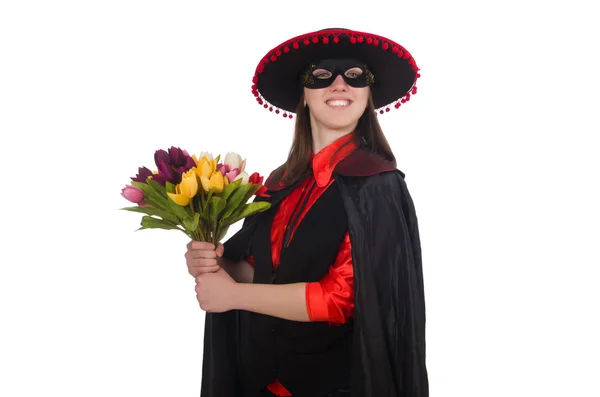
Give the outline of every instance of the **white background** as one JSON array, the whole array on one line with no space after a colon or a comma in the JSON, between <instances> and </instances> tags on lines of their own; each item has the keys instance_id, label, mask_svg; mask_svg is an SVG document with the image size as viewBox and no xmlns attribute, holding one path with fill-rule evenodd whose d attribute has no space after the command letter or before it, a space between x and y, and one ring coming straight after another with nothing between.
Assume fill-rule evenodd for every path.
<instances>
[{"instance_id":1,"label":"white background","mask_svg":"<svg viewBox=\"0 0 600 397\"><path fill-rule=\"evenodd\" d=\"M184 255L187 236L175 231L149 230L136 232L141 215L118 210L128 204L119 192L142 165L153 167L153 151L178 145L191 153L236 151L246 157L248 169L265 175L286 159L294 123L258 107L249 89L256 64L267 51L292 36L329 27L346 27L388 36L408 48L422 69L418 93L407 105L380 118L416 205L421 230L427 311L427 357L432 397L600 396L598 324L599 209L598 110L599 71L596 16L580 2L466 1L361 2L259 1L254 2L148 1L8 1L0 5L0 112L1 160L0 380L0 396L170 396L199 396L204 316L196 301L193 278L187 274Z\"/></svg>"}]
</instances>

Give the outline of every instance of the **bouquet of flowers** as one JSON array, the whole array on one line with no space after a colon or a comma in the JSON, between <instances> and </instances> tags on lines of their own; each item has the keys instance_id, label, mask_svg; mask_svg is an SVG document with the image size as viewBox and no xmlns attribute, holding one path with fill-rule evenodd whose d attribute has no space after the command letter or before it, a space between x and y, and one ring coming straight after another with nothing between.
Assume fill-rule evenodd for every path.
<instances>
[{"instance_id":1,"label":"bouquet of flowers","mask_svg":"<svg viewBox=\"0 0 600 397\"><path fill-rule=\"evenodd\" d=\"M157 169L153 171L146 167L140 167L136 176L131 178L131 184L122 188L121 195L137 205L120 209L145 214L141 220L141 226L138 230L154 228L172 230L180 230L194 240L211 242L216 245L226 234L229 226L240 220L253 214L267 210L271 205L265 201L247 202L253 196L265 196L266 188L263 184L263 178L256 172L249 175L245 170L246 160L236 153L230 152L226 154L224 161L220 163L220 155L215 158L209 152L203 152L197 157L180 148L172 147L167 151L160 149L155 152L154 158Z\"/></svg>"}]
</instances>

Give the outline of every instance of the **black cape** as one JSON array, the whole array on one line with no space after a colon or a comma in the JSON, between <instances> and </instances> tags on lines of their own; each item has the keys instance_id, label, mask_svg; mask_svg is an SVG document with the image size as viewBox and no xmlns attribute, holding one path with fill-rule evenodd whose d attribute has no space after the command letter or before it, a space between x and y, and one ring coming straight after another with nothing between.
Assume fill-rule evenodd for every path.
<instances>
[{"instance_id":1,"label":"black cape","mask_svg":"<svg viewBox=\"0 0 600 397\"><path fill-rule=\"evenodd\" d=\"M428 397L429 391L426 360L425 325L426 318L420 240L416 211L402 172L396 169L394 162L388 162L360 148L337 165L333 175L340 190L346 207L353 256L355 297L352 385L352 397ZM201 390L201 397L244 397L238 374L239 359L237 346L245 336L246 312L236 310L223 313L206 313ZM236 260L242 259L252 232L253 217L248 217L238 232L224 243L226 257ZM280 200L292 189L288 188L281 194L274 194L271 199ZM274 188L266 193L275 193Z\"/></svg>"}]
</instances>

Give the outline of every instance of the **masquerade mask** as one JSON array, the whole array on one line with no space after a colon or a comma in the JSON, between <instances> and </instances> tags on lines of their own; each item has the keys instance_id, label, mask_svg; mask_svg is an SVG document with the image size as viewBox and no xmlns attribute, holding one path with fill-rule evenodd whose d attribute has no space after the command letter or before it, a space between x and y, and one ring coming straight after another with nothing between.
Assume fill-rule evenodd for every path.
<instances>
[{"instance_id":1,"label":"masquerade mask","mask_svg":"<svg viewBox=\"0 0 600 397\"><path fill-rule=\"evenodd\" d=\"M326 59L318 62L314 62L309 65L302 75L301 79L301 83L304 87L314 89L329 87L340 74L348 85L356 88L369 86L374 83L374 76L364 63L356 59Z\"/></svg>"}]
</instances>

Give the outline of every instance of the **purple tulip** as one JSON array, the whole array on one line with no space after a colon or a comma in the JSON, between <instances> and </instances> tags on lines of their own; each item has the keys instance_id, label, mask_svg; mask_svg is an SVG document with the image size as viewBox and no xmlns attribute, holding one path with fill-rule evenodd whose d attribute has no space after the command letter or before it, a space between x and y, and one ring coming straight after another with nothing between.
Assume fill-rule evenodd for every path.
<instances>
[{"instance_id":1,"label":"purple tulip","mask_svg":"<svg viewBox=\"0 0 600 397\"><path fill-rule=\"evenodd\" d=\"M139 167L138 169L138 173L136 177L132 177L131 180L137 182L146 183L146 181L147 177L152 175L152 171L146 167Z\"/></svg>"},{"instance_id":2,"label":"purple tulip","mask_svg":"<svg viewBox=\"0 0 600 397\"><path fill-rule=\"evenodd\" d=\"M186 163L186 158L183 152L180 148L172 147L168 150L168 152L171 162L170 160L170 164L177 168L184 166Z\"/></svg>"},{"instance_id":3,"label":"purple tulip","mask_svg":"<svg viewBox=\"0 0 600 397\"><path fill-rule=\"evenodd\" d=\"M164 150L160 149L155 152L154 158L156 166L159 166L160 163L165 163L169 165L171 164L171 159L168 153Z\"/></svg>"},{"instance_id":4,"label":"purple tulip","mask_svg":"<svg viewBox=\"0 0 600 397\"><path fill-rule=\"evenodd\" d=\"M153 179L163 186L165 186L165 182L168 181L174 184L179 184L181 180L181 175L176 172L170 165L164 162L160 162L158 165L158 174L153 175Z\"/></svg>"},{"instance_id":5,"label":"purple tulip","mask_svg":"<svg viewBox=\"0 0 600 397\"><path fill-rule=\"evenodd\" d=\"M134 186L128 185L122 189L121 195L128 200L133 203L140 204L146 204L143 202L144 196L144 194L142 190Z\"/></svg>"}]
</instances>

